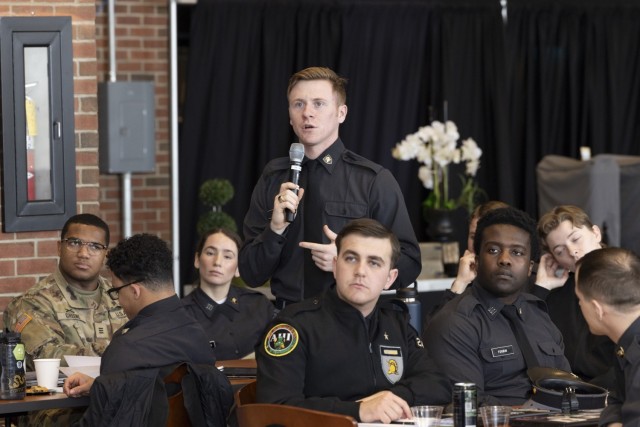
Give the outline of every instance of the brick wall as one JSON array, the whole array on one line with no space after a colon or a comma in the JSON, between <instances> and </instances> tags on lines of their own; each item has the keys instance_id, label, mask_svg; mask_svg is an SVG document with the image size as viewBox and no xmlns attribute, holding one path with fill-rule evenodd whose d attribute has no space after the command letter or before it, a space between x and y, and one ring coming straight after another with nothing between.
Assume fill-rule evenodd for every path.
<instances>
[{"instance_id":1,"label":"brick wall","mask_svg":"<svg viewBox=\"0 0 640 427\"><path fill-rule=\"evenodd\" d=\"M73 29L75 134L77 177L77 212L89 212L98 214L108 222L112 231L112 243L120 240L122 231L120 175L100 175L98 168L98 147L97 82L109 80L107 9L107 0L49 0L45 3L31 0L0 1L0 16L71 16ZM169 116L169 75L168 8L166 0L116 0L117 80L150 80L154 82L156 94L156 173L134 174L132 178L132 231L153 233L170 242L171 238ZM4 310L11 298L19 294L53 271L57 263L57 251L58 231L24 233L0 233L0 311Z\"/></svg>"},{"instance_id":2,"label":"brick wall","mask_svg":"<svg viewBox=\"0 0 640 427\"><path fill-rule=\"evenodd\" d=\"M154 83L156 98L156 173L132 174L132 233L146 232L155 234L167 241L171 241L170 182L169 72L169 12L167 0L117 0L115 3L116 73L118 81L150 81ZM121 200L121 190L122 180L120 175L100 175L100 188L101 216L110 224L114 243L122 237ZM96 12L97 73L98 81L108 81L110 77L107 2L98 0Z\"/></svg>"}]
</instances>

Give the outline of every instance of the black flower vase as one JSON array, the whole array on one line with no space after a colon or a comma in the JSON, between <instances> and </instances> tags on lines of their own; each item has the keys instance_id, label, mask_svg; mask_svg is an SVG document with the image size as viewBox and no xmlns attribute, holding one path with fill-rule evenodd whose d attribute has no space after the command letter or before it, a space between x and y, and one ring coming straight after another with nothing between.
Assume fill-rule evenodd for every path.
<instances>
[{"instance_id":1,"label":"black flower vase","mask_svg":"<svg viewBox=\"0 0 640 427\"><path fill-rule=\"evenodd\" d=\"M443 242L450 242L453 238L455 224L454 226L453 210L438 209L427 207L423 207L423 216L427 224L426 231L428 237L430 241Z\"/></svg>"},{"instance_id":2,"label":"black flower vase","mask_svg":"<svg viewBox=\"0 0 640 427\"><path fill-rule=\"evenodd\" d=\"M468 231L468 216L467 211L463 208L459 208L451 210L437 209L427 207L423 207L423 216L427 224L426 231L429 241L439 242L443 244L443 265L445 274L449 277L455 277L457 274L457 270L460 253L459 249L461 242L465 244Z\"/></svg>"}]
</instances>

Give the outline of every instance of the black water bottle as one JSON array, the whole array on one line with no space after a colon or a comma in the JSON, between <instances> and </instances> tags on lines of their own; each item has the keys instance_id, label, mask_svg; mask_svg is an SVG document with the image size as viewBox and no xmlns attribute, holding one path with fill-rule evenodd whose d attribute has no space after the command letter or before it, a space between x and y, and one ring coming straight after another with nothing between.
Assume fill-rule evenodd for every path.
<instances>
[{"instance_id":1,"label":"black water bottle","mask_svg":"<svg viewBox=\"0 0 640 427\"><path fill-rule=\"evenodd\" d=\"M396 296L405 303L408 309L410 317L410 324L415 328L419 335L421 335L422 319L421 308L421 304L418 298L417 282L414 282L413 287L400 288L396 290Z\"/></svg>"},{"instance_id":2,"label":"black water bottle","mask_svg":"<svg viewBox=\"0 0 640 427\"><path fill-rule=\"evenodd\" d=\"M0 375L0 399L9 400L24 399L26 390L25 367L25 350L24 345L21 341L20 333L14 332L5 332L0 342L0 358L2 366L2 372Z\"/></svg>"}]
</instances>

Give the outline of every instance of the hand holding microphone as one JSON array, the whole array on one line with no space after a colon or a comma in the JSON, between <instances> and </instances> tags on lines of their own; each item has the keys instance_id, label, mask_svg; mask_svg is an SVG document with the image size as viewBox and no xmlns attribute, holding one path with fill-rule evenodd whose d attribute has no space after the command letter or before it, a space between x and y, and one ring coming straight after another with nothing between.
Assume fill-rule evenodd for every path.
<instances>
[{"instance_id":1,"label":"hand holding microphone","mask_svg":"<svg viewBox=\"0 0 640 427\"><path fill-rule=\"evenodd\" d=\"M290 160L289 181L293 183L298 187L299 181L300 173L302 169L301 164L304 157L304 145L300 143L292 143L290 147L289 156ZM285 218L286 222L291 223L295 218L296 212L286 209ZM296 187L295 189L291 190L294 194L298 195L298 188Z\"/></svg>"},{"instance_id":2,"label":"hand holding microphone","mask_svg":"<svg viewBox=\"0 0 640 427\"><path fill-rule=\"evenodd\" d=\"M300 174L302 161L304 157L304 146L299 143L293 143L290 149L290 162L289 181L282 183L278 192L274 197L274 205L270 225L271 230L278 234L282 234L287 227L295 218L298 204L304 193L304 189L299 189L298 185Z\"/></svg>"}]
</instances>

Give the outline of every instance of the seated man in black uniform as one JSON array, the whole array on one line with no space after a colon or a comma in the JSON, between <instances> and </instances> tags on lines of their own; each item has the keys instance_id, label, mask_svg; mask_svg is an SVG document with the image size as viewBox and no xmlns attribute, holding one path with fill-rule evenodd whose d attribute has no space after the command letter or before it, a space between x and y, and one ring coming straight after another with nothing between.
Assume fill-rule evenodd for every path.
<instances>
[{"instance_id":1,"label":"seated man in black uniform","mask_svg":"<svg viewBox=\"0 0 640 427\"><path fill-rule=\"evenodd\" d=\"M472 287L445 305L432 320L424 334L427 347L441 369L454 382L476 383L479 404L520 405L530 397L532 387L526 372L527 368L535 366L550 367L570 371L570 366L563 353L562 335L551 321L546 311L544 302L526 291L533 264L538 255L538 244L536 236L536 223L525 213L513 208L501 208L489 212L479 220L474 241L476 278ZM516 319L508 320L510 310L514 311Z\"/></svg>"},{"instance_id":2,"label":"seated man in black uniform","mask_svg":"<svg viewBox=\"0 0 640 427\"><path fill-rule=\"evenodd\" d=\"M607 406L601 414L599 425L618 426L640 426L640 257L628 250L620 248L606 248L590 252L578 261L575 278L575 291L581 310L592 333L607 336L617 344L615 370L616 383L615 393L609 396Z\"/></svg>"},{"instance_id":3,"label":"seated man in black uniform","mask_svg":"<svg viewBox=\"0 0 640 427\"><path fill-rule=\"evenodd\" d=\"M113 274L113 288L108 291L111 298L119 301L130 320L114 334L113 338L102 356L100 372L102 375L137 369L162 367L182 362L188 362L198 364L215 364L214 352L200 324L190 316L175 293L172 278L172 254L165 242L155 236L147 234L138 234L120 242L107 254L107 265ZM87 395L94 379L77 372L66 379L64 386L65 393L70 396Z\"/></svg>"},{"instance_id":4,"label":"seated man in black uniform","mask_svg":"<svg viewBox=\"0 0 640 427\"><path fill-rule=\"evenodd\" d=\"M597 336L591 333L579 307L579 302L575 294L574 273L577 261L587 254L602 247L602 234L598 226L593 224L586 212L577 206L563 205L555 207L540 218L538 222L538 235L544 251L538 269L535 284L529 292L546 301L550 317L563 335L565 347L565 353L574 373L583 379L608 389L613 388L616 382L613 373L615 345L607 336Z\"/></svg>"},{"instance_id":5,"label":"seated man in black uniform","mask_svg":"<svg viewBox=\"0 0 640 427\"><path fill-rule=\"evenodd\" d=\"M264 403L279 403L349 415L362 422L380 421L387 423L405 417L411 417L410 406L425 404L447 404L451 398L451 389L448 380L438 374L415 330L409 325L407 312L393 303L377 303L381 292L391 286L398 273L395 266L400 254L400 245L397 238L386 228L373 219L357 219L347 224L336 238L338 253L334 261L335 285L321 295L287 307L279 313L256 352L258 366L257 401Z\"/></svg>"}]
</instances>

